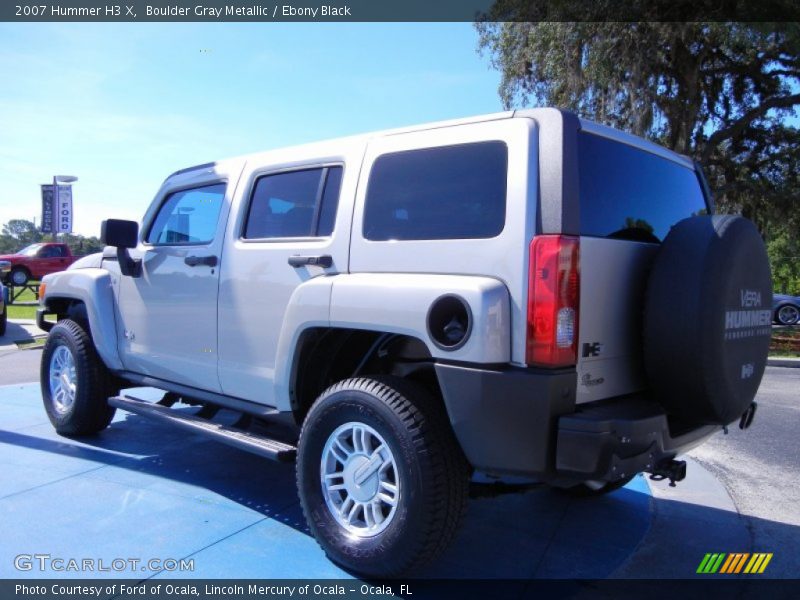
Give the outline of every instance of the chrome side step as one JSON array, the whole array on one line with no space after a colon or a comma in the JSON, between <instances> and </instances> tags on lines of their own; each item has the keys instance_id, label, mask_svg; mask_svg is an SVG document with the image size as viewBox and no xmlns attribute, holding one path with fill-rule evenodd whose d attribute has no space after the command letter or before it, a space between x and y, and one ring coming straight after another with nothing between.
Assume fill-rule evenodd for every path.
<instances>
[{"instance_id":1,"label":"chrome side step","mask_svg":"<svg viewBox=\"0 0 800 600\"><path fill-rule=\"evenodd\" d=\"M223 443L281 462L292 462L296 456L296 447L279 441L259 436L243 430L213 422L198 416L177 411L165 406L124 396L116 396L108 399L110 405L136 414L162 422L169 423L194 433L205 435Z\"/></svg>"}]
</instances>

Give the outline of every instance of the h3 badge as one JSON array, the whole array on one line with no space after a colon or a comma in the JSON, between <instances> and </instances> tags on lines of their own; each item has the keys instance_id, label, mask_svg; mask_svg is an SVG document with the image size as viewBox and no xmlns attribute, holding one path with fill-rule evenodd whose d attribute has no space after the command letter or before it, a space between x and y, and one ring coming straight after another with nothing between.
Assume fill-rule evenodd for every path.
<instances>
[{"instance_id":1,"label":"h3 badge","mask_svg":"<svg viewBox=\"0 0 800 600\"><path fill-rule=\"evenodd\" d=\"M584 343L582 347L582 358L592 357L596 357L600 356L603 348L603 344L598 342L592 343Z\"/></svg>"}]
</instances>

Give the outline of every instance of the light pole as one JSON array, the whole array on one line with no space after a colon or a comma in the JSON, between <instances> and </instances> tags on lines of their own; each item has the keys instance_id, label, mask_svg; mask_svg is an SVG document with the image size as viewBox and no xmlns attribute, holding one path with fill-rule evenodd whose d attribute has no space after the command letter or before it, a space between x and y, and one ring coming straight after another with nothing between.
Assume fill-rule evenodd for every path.
<instances>
[{"instance_id":1,"label":"light pole","mask_svg":"<svg viewBox=\"0 0 800 600\"><path fill-rule=\"evenodd\" d=\"M55 219L53 235L53 240L57 242L58 231L60 228L58 224L58 184L61 183L70 185L78 180L78 176L64 175L53 175L53 202L55 211L54 218Z\"/></svg>"}]
</instances>

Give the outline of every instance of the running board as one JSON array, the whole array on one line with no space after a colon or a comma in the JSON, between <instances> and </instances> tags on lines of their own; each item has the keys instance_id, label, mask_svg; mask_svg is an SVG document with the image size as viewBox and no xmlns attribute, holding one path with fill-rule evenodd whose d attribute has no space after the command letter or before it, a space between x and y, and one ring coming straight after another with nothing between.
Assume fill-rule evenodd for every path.
<instances>
[{"instance_id":1,"label":"running board","mask_svg":"<svg viewBox=\"0 0 800 600\"><path fill-rule=\"evenodd\" d=\"M219 424L197 416L193 414L186 414L164 406L124 396L116 396L108 399L109 405L149 418L162 422L172 424L188 431L208 436L218 441L267 458L281 462L290 462L294 460L296 455L296 447L282 442L255 435L246 431Z\"/></svg>"}]
</instances>

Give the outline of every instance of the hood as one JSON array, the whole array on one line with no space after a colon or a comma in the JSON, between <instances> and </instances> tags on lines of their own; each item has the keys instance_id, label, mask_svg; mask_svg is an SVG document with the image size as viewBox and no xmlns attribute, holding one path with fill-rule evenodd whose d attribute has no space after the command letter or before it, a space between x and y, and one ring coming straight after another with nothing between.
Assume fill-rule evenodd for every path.
<instances>
[{"instance_id":1,"label":"hood","mask_svg":"<svg viewBox=\"0 0 800 600\"><path fill-rule=\"evenodd\" d=\"M79 259L69 266L67 270L71 270L89 268L101 268L103 252L88 255Z\"/></svg>"}]
</instances>

